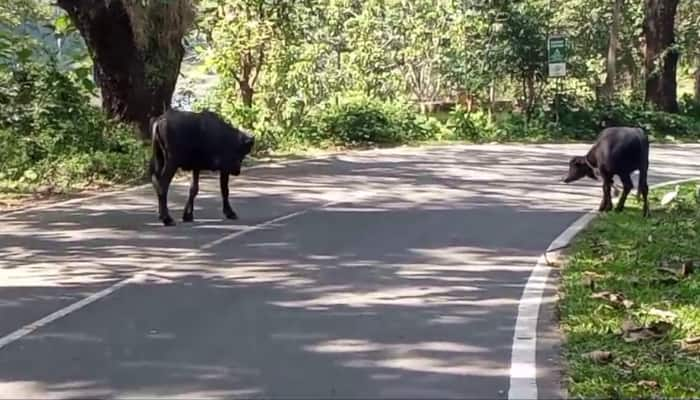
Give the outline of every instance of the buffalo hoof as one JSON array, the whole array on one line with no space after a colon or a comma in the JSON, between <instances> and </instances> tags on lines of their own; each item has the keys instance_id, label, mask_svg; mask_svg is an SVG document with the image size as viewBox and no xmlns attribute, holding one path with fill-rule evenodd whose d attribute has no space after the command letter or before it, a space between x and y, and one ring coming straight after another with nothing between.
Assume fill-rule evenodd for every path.
<instances>
[{"instance_id":1,"label":"buffalo hoof","mask_svg":"<svg viewBox=\"0 0 700 400\"><path fill-rule=\"evenodd\" d=\"M188 214L183 214L182 220L184 221L182 222L192 222L194 221L194 217L192 213L186 213Z\"/></svg>"},{"instance_id":2,"label":"buffalo hoof","mask_svg":"<svg viewBox=\"0 0 700 400\"><path fill-rule=\"evenodd\" d=\"M238 219L238 217L236 213L232 210L226 210L225 209L224 214L227 219L236 220Z\"/></svg>"},{"instance_id":3,"label":"buffalo hoof","mask_svg":"<svg viewBox=\"0 0 700 400\"><path fill-rule=\"evenodd\" d=\"M163 221L164 226L172 226L176 225L176 224L172 217L168 216L164 217L166 218L162 218L162 223Z\"/></svg>"}]
</instances>

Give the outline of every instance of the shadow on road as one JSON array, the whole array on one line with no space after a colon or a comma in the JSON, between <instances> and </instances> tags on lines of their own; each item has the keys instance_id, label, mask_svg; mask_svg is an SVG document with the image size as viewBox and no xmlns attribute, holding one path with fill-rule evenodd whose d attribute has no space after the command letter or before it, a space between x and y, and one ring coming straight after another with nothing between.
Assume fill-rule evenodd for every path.
<instances>
[{"instance_id":1,"label":"shadow on road","mask_svg":"<svg viewBox=\"0 0 700 400\"><path fill-rule=\"evenodd\" d=\"M585 151L585 145L565 154L556 146L500 147L478 146L452 149L412 149L342 156L276 168L254 170L232 185L232 201L243 219L235 223L222 221L215 177L205 179L196 209L197 222L168 229L157 224L153 194L146 190L0 219L0 274L0 336L137 272L148 271L148 280L125 288L0 350L0 397L144 397L180 395L184 397L416 397L505 398L513 328L521 291L539 254L560 231L598 201L598 187L560 184L568 156ZM671 148L658 153L652 172L655 179L674 179L699 170L699 160L680 149ZM222 236L306 208L310 212L202 251L200 247ZM173 190L172 214L180 215L187 185L179 184ZM330 200L336 203L324 208L316 208Z\"/></svg>"}]
</instances>

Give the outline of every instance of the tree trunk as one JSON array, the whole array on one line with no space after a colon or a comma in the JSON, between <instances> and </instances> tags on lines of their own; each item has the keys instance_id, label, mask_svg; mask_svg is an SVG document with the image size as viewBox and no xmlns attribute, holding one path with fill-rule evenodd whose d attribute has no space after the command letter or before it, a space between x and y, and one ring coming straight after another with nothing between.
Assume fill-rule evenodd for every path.
<instances>
[{"instance_id":1,"label":"tree trunk","mask_svg":"<svg viewBox=\"0 0 700 400\"><path fill-rule=\"evenodd\" d=\"M244 80L239 82L241 98L244 106L248 108L252 107L253 103L254 89L250 87L249 82Z\"/></svg>"},{"instance_id":2,"label":"tree trunk","mask_svg":"<svg viewBox=\"0 0 700 400\"><path fill-rule=\"evenodd\" d=\"M645 10L644 33L646 43L645 56L645 76L646 82L645 101L652 103L659 109L663 111L675 113L679 111L677 96L676 69L679 56L678 51L674 48L675 42L674 26L678 0L645 0L646 4Z\"/></svg>"},{"instance_id":3,"label":"tree trunk","mask_svg":"<svg viewBox=\"0 0 700 400\"><path fill-rule=\"evenodd\" d=\"M609 41L606 66L607 66L607 70L604 94L608 99L612 99L614 96L616 91L615 87L616 81L616 60L617 56L616 54L619 40L618 36L621 14L624 0L614 0L613 11L613 20L610 28Z\"/></svg>"},{"instance_id":4,"label":"tree trunk","mask_svg":"<svg viewBox=\"0 0 700 400\"><path fill-rule=\"evenodd\" d=\"M149 118L160 114L171 107L171 102L184 52L181 42L182 35L163 35L159 38L167 38L166 42L156 42L151 38L140 44L134 34L131 18L123 0L106 1L102 0L58 0L58 5L66 11L74 25L79 29L95 66L95 73L102 95L102 107L107 114L122 121L136 124L143 138L150 139L149 128Z\"/></svg>"},{"instance_id":5,"label":"tree trunk","mask_svg":"<svg viewBox=\"0 0 700 400\"><path fill-rule=\"evenodd\" d=\"M694 75L695 82L694 83L694 97L696 102L700 102L700 56L696 58L696 69Z\"/></svg>"}]
</instances>

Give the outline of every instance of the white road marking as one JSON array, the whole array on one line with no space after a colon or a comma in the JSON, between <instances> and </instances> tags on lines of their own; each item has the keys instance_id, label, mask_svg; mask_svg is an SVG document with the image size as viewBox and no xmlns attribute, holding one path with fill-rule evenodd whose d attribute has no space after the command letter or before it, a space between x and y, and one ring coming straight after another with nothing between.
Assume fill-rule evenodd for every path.
<instances>
[{"instance_id":1,"label":"white road marking","mask_svg":"<svg viewBox=\"0 0 700 400\"><path fill-rule=\"evenodd\" d=\"M0 349L1 349L42 327L82 308L118 290L124 286L130 283L139 281L143 279L143 274L137 274L120 281L107 288L93 294L75 303L69 305L36 321L26 325L19 329L1 338L0 339Z\"/></svg>"},{"instance_id":2,"label":"white road marking","mask_svg":"<svg viewBox=\"0 0 700 400\"><path fill-rule=\"evenodd\" d=\"M142 271L130 277L122 280L109 287L93 294L75 303L69 305L36 321L26 325L5 336L0 338L0 349L30 334L36 330L44 326L81 309L113 293L131 283L140 282L146 279L148 271ZM324 204L288 214L251 226L245 228L207 243L202 246L198 249L185 253L173 258L172 262L180 260L197 255L202 250L210 249L224 242L241 236L254 231L266 228L280 222L303 215L313 210L317 210L334 205L348 202L354 199L336 201L328 202ZM370 194L370 192L361 193L360 199L364 195Z\"/></svg>"},{"instance_id":3,"label":"white road marking","mask_svg":"<svg viewBox=\"0 0 700 400\"><path fill-rule=\"evenodd\" d=\"M508 399L538 399L536 356L537 358L537 326L543 293L551 268L547 263L546 254L569 245L574 237L588 225L599 212L595 209L581 216L552 241L545 252L540 257L530 275L523 291L519 304L513 339L511 355L510 380ZM664 186L696 181L700 178L687 178L660 183L649 187L653 189Z\"/></svg>"}]
</instances>

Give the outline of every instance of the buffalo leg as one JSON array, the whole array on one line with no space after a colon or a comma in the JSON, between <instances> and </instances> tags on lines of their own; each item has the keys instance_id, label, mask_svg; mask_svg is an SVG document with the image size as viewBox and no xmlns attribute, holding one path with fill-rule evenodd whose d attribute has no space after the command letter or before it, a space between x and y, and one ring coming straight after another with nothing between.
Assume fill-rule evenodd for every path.
<instances>
[{"instance_id":1,"label":"buffalo leg","mask_svg":"<svg viewBox=\"0 0 700 400\"><path fill-rule=\"evenodd\" d=\"M152 184L158 200L158 205L159 209L158 210L160 216L162 197L159 182L159 177L156 171L154 161L152 158L150 165L150 175Z\"/></svg>"},{"instance_id":2,"label":"buffalo leg","mask_svg":"<svg viewBox=\"0 0 700 400\"><path fill-rule=\"evenodd\" d=\"M167 204L167 199L169 187L177 169L168 165L164 169L162 175L158 179L159 199L159 217L165 226L170 226L175 225L174 219L170 216Z\"/></svg>"},{"instance_id":3,"label":"buffalo leg","mask_svg":"<svg viewBox=\"0 0 700 400\"><path fill-rule=\"evenodd\" d=\"M603 212L612 210L611 190L612 184L612 177L603 174L603 198L599 207L599 211Z\"/></svg>"},{"instance_id":4,"label":"buffalo leg","mask_svg":"<svg viewBox=\"0 0 700 400\"><path fill-rule=\"evenodd\" d=\"M194 209L194 200L198 193L199 187L199 170L193 170L192 175L192 180L189 191L189 196L184 209L183 216L183 222L192 222L194 219L193 213Z\"/></svg>"},{"instance_id":5,"label":"buffalo leg","mask_svg":"<svg viewBox=\"0 0 700 400\"><path fill-rule=\"evenodd\" d=\"M617 212L621 212L624 208L627 197L629 193L633 188L633 184L631 179L629 175L621 175L620 178L623 184L623 191L618 201L616 209Z\"/></svg>"},{"instance_id":6,"label":"buffalo leg","mask_svg":"<svg viewBox=\"0 0 700 400\"><path fill-rule=\"evenodd\" d=\"M229 175L225 172L221 172L220 177L220 186L223 205L223 212L226 218L231 219L238 219L238 216L232 208L229 201Z\"/></svg>"},{"instance_id":7,"label":"buffalo leg","mask_svg":"<svg viewBox=\"0 0 700 400\"><path fill-rule=\"evenodd\" d=\"M646 217L650 215L648 199L647 171L640 172L638 184L638 189L643 198L643 216Z\"/></svg>"}]
</instances>

